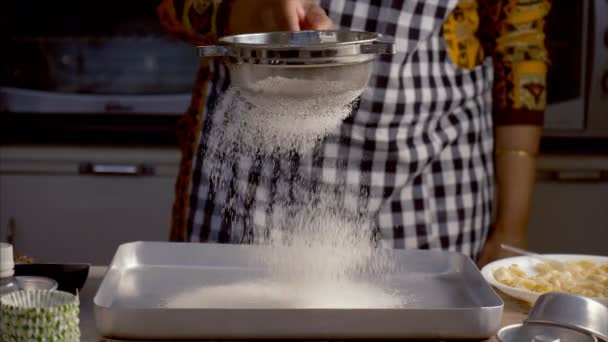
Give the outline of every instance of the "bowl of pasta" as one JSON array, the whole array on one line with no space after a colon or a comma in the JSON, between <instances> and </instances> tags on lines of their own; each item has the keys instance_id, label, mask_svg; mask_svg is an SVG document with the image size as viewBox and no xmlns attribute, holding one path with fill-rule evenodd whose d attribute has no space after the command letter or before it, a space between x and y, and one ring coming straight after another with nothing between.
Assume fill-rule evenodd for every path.
<instances>
[{"instance_id":1,"label":"bowl of pasta","mask_svg":"<svg viewBox=\"0 0 608 342\"><path fill-rule=\"evenodd\" d=\"M557 268L547 263L528 256L520 256L498 260L491 263L482 268L481 272L484 277L493 287L510 296L533 304L542 293L553 292L563 292L588 297L608 305L608 256L577 255L569 254L545 254L544 256L562 263L563 268Z\"/></svg>"}]
</instances>

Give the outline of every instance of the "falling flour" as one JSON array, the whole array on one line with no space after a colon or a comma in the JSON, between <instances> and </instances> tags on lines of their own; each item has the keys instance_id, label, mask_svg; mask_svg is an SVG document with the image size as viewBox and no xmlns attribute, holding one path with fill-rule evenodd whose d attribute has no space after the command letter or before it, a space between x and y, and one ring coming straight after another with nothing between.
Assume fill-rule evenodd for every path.
<instances>
[{"instance_id":1,"label":"falling flour","mask_svg":"<svg viewBox=\"0 0 608 342\"><path fill-rule=\"evenodd\" d=\"M266 307L309 308L338 307L342 308L397 307L403 304L403 296L387 289L385 280L395 267L386 253L374 247L371 225L372 218L365 208L351 208L345 204L345 197L358 198L366 196L357 189L350 189L345 184L312 186L311 178L303 170L289 171L289 157L309 158L315 146L328 135L338 130L341 123L351 112L363 89L354 89L345 83L271 77L251 85L248 89L233 87L228 89L213 109L212 124L205 145L203 168L214 188L216 198L225 198L225 213L232 213L232 221L239 222L239 217L247 215L244 203L253 198L261 203L260 193L248 194L249 185L242 174L257 160L260 165L260 187L267 179L272 179L272 187L276 193L271 210L247 222L253 227L254 242L265 245L267 251L256 260L268 276L262 280L253 280L202 287L177 295L168 302L169 307ZM280 172L272 178L264 170L278 165ZM245 234L236 222L233 226L233 235ZM360 279L374 279L373 284Z\"/></svg>"},{"instance_id":2,"label":"falling flour","mask_svg":"<svg viewBox=\"0 0 608 342\"><path fill-rule=\"evenodd\" d=\"M211 147L222 152L233 146L226 146L226 144L233 144L237 138L240 149L253 153L273 154L291 151L302 154L310 151L314 145L324 137L338 129L342 121L352 112L353 106L364 89L353 89L341 82L290 79L282 77L270 77L257 82L247 89L234 87L229 89L219 101L215 110L216 122L224 126L224 130L214 130L210 142L224 145ZM305 96L300 93L310 94L312 91L316 96Z\"/></svg>"}]
</instances>

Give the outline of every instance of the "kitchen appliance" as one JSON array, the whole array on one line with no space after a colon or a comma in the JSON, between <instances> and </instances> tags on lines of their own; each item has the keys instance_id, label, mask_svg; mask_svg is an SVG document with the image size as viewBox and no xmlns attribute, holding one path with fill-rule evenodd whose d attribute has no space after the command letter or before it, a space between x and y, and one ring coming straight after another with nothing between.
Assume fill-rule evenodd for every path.
<instances>
[{"instance_id":1,"label":"kitchen appliance","mask_svg":"<svg viewBox=\"0 0 608 342\"><path fill-rule=\"evenodd\" d=\"M548 77L548 107L545 118L545 135L559 137L608 137L608 0L582 0L580 1L553 1L551 10L547 20L547 40L551 61Z\"/></svg>"},{"instance_id":2,"label":"kitchen appliance","mask_svg":"<svg viewBox=\"0 0 608 342\"><path fill-rule=\"evenodd\" d=\"M199 62L191 45L168 36L160 24L156 10L158 5L157 0L136 0L130 1L108 0L93 9L84 2L72 0L38 3L34 6L20 1L7 1L0 12L0 25L5 38L0 56L0 144L22 144L142 146L177 146L176 123L189 105Z\"/></svg>"},{"instance_id":3,"label":"kitchen appliance","mask_svg":"<svg viewBox=\"0 0 608 342\"><path fill-rule=\"evenodd\" d=\"M12 113L90 113L168 114L175 115L182 114L188 106L199 61L188 44L169 37L160 26L156 11L157 1L141 0L125 2L110 0L92 9L82 2L62 0L55 2L44 2L31 6L22 2L10 1L3 8L3 32L9 34L1 56L0 81L0 110Z\"/></svg>"},{"instance_id":4,"label":"kitchen appliance","mask_svg":"<svg viewBox=\"0 0 608 342\"><path fill-rule=\"evenodd\" d=\"M495 334L501 323L503 303L481 276L475 264L463 254L448 251L394 250L387 251L389 259L396 261L396 267L385 282L390 289L403 292L405 301L402 306L389 308L377 304L353 309L335 303L321 291L318 295L332 303L321 308L300 306L290 301L298 291L278 291L284 294L281 301L270 300L260 292L254 291L239 305L227 300L239 295L231 291L217 292L218 287L237 287L260 278L263 284L268 271L264 266L264 256L281 256L281 250L252 245L193 244L172 243L136 242L120 245L94 299L96 325L101 335L111 338L152 339L311 338L485 338ZM216 292L218 305L204 305L194 293L205 294L207 290ZM378 278L362 275L357 284L383 284ZM179 294L186 295L187 304L174 305L169 298Z\"/></svg>"}]
</instances>

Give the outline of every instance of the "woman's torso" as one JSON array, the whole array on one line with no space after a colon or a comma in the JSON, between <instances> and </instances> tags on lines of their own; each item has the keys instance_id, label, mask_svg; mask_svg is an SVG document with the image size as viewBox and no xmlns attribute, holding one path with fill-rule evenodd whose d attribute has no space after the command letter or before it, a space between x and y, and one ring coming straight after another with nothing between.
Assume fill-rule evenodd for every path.
<instances>
[{"instance_id":1,"label":"woman's torso","mask_svg":"<svg viewBox=\"0 0 608 342\"><path fill-rule=\"evenodd\" d=\"M491 60L482 58L479 52L454 48L454 38L475 40L475 18L457 12L471 10L469 0L455 10L458 0L373 1L323 0L321 4L340 29L375 31L396 44L396 54L379 58L374 64L368 89L362 95L357 109L343 122L338 131L327 137L315 148L315 152L291 158L280 158L268 161L262 166L248 155L238 159L238 176L248 184L243 197L252 201L238 206L238 210L227 208L231 196L238 198L239 185L228 191L219 191L205 170L205 147L213 115L212 104L228 85L226 69L218 63L214 65L214 80L208 90L208 104L200 147L194 167L193 194L190 203L189 231L192 241L243 242L255 229L250 228L268 226L277 205L272 199L276 184L290 184L294 172L306 179L305 183L321 185L323 189L334 189L332 199L343 211L370 216L369 229L375 230L382 244L399 248L440 248L460 251L475 257L483 244L489 227L493 188L491 95L492 77Z\"/></svg>"}]
</instances>

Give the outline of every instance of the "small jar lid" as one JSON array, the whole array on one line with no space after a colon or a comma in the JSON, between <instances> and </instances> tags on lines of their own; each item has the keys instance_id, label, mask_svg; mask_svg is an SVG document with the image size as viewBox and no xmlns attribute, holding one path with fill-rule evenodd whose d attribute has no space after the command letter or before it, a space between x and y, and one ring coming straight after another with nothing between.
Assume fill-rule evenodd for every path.
<instances>
[{"instance_id":1,"label":"small jar lid","mask_svg":"<svg viewBox=\"0 0 608 342\"><path fill-rule=\"evenodd\" d=\"M576 342L596 342L598 341L594 336L581 332L563 327L549 325L525 323L506 326L500 330L497 335L498 340L502 342L557 342L561 341Z\"/></svg>"},{"instance_id":2,"label":"small jar lid","mask_svg":"<svg viewBox=\"0 0 608 342\"><path fill-rule=\"evenodd\" d=\"M55 280L50 278L37 276L17 276L16 279L20 289L25 290L57 290L59 284Z\"/></svg>"},{"instance_id":3,"label":"small jar lid","mask_svg":"<svg viewBox=\"0 0 608 342\"><path fill-rule=\"evenodd\" d=\"M10 277L14 275L14 263L13 248L11 244L5 243L0 243L0 278Z\"/></svg>"}]
</instances>

